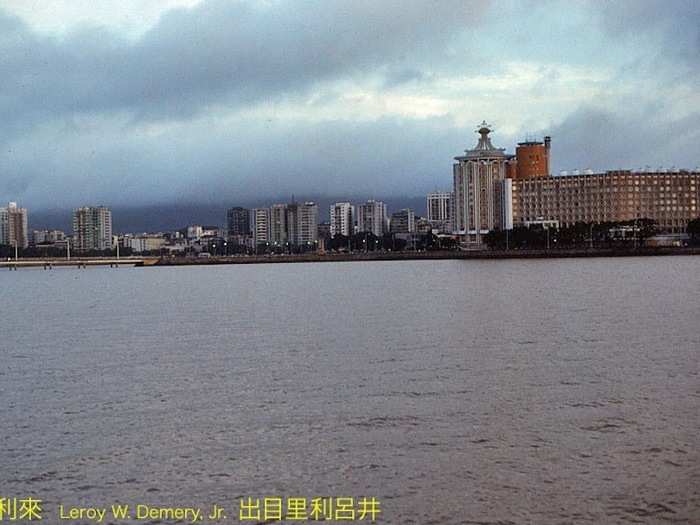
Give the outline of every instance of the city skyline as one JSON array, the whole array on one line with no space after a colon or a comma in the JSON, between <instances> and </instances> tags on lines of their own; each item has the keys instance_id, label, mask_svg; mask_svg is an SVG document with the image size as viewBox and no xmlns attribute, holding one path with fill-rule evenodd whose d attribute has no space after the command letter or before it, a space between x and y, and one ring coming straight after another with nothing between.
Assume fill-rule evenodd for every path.
<instances>
[{"instance_id":1,"label":"city skyline","mask_svg":"<svg viewBox=\"0 0 700 525\"><path fill-rule=\"evenodd\" d=\"M414 221L423 215L434 223L445 223L444 215L449 209L452 230L440 227L441 231L464 235L468 234L472 241L480 243L481 235L491 230L509 229L513 228L513 204L519 213L518 197L513 196L513 185L523 180L539 180L561 186L555 180L574 180L580 177L599 176L601 181L607 181L612 174L620 173L624 178L625 172L642 181L648 172L652 175L680 173L698 174L700 170L688 170L684 168L660 169L643 168L636 170L575 171L556 174L550 173L551 137L546 135L541 141L531 136L518 143L514 154L503 148L494 146L489 136L493 129L485 120L475 130L480 136L474 149L467 148L462 155L454 157L452 191L435 189L420 206L405 206L400 200L398 206L390 207L380 199L344 198L336 199L328 205L307 199L298 205L294 195L284 205L281 198L264 208L270 216L265 220L264 233L272 241L285 243L287 233L294 238L297 226L296 209L303 210L307 203L314 207L313 217L316 223L328 223L332 235L339 230L333 223L342 219L335 216L337 205L344 206L342 222L356 222L361 229L366 222L368 230L378 235L393 230L390 224L397 213L409 212L411 217L403 217L401 230L413 231ZM675 199L666 203L675 206L679 203L688 216L663 217L663 226L678 232L697 211L695 186L685 188L685 181L677 191L686 192L684 202L676 202L676 194L656 195L636 204L637 211L646 213L645 217L655 217L663 208L656 209L668 198ZM239 201L231 209L231 202L225 206L226 214L224 219L217 215L215 220L189 220L186 224L228 225L228 232L232 231L232 212L238 210L246 215L235 220L242 224L248 223L248 233L238 232L239 236L258 236L257 211L262 209L258 203L248 209ZM549 212L549 219L558 220L563 217L562 223L572 223L571 218L589 218L597 223L614 217L624 209L628 216L633 216L627 209L627 200L636 198L632 195L613 210L611 202L605 201L606 210L580 210L564 207ZM179 224L161 228L122 229L123 233L169 231L181 229L185 223L179 218ZM529 222L541 216L540 203L536 207L518 215L518 223ZM32 224L32 230L51 230L62 227L54 222L50 224ZM374 206L375 201L382 209L378 216L374 209L363 211L367 206ZM319 211L319 205L329 211L327 217ZM198 216L207 207L197 207ZM313 243L314 238L306 234L305 239ZM27 210L23 208L26 231ZM79 209L75 208L71 212L74 216ZM372 217L369 224L365 216ZM518 195L524 190L519 186ZM444 200L448 194L450 202ZM294 218L288 217L290 210Z\"/></svg>"},{"instance_id":2,"label":"city skyline","mask_svg":"<svg viewBox=\"0 0 700 525\"><path fill-rule=\"evenodd\" d=\"M103 203L113 207L146 206L182 201L204 205L220 202L267 201L295 193L319 202L319 196L377 197L417 196L439 188L454 153L472 142L473 124L487 118L495 124L499 144L511 149L518 141L549 135L558 139L550 171L675 166L693 169L699 162L696 145L699 132L697 81L698 3L626 2L611 4L446 2L429 4L310 2L301 11L288 2L235 2L179 0L164 2L54 2L31 6L15 0L0 0L0 27L9 37L0 44L0 72L5 80L7 103L0 106L0 202L17 201L34 211Z\"/></svg>"}]
</instances>

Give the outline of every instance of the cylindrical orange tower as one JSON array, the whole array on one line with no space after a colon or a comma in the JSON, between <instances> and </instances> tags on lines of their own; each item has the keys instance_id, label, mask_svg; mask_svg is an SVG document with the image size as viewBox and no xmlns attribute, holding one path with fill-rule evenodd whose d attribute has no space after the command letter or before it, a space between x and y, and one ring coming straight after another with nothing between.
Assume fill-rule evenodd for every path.
<instances>
[{"instance_id":1,"label":"cylindrical orange tower","mask_svg":"<svg viewBox=\"0 0 700 525\"><path fill-rule=\"evenodd\" d=\"M537 177L547 177L549 174L549 161L550 145L551 141L550 137L545 137L544 142L534 141L530 141L518 143L516 150L517 171L516 178L519 179Z\"/></svg>"}]
</instances>

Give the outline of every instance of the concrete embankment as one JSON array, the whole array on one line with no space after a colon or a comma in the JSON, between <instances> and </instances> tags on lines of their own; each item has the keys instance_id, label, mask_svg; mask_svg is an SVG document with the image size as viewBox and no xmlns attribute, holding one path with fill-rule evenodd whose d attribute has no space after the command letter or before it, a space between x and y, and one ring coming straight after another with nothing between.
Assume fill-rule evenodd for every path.
<instances>
[{"instance_id":1,"label":"concrete embankment","mask_svg":"<svg viewBox=\"0 0 700 525\"><path fill-rule=\"evenodd\" d=\"M414 252L379 252L357 253L286 255L240 256L221 256L204 258L198 257L176 257L159 259L155 266L202 265L233 264L255 264L321 262L387 261L406 260L484 259L525 259L603 257L658 256L681 255L700 255L700 248L641 248L634 250L615 249L547 250L520 250L438 251Z\"/></svg>"},{"instance_id":2,"label":"concrete embankment","mask_svg":"<svg viewBox=\"0 0 700 525\"><path fill-rule=\"evenodd\" d=\"M237 264L303 263L308 262L339 262L374 261L470 259L541 259L546 258L625 257L683 255L700 255L700 247L692 248L641 248L634 250L621 249L531 250L505 250L398 252L336 253L293 255L224 256L200 257L151 257L99 258L63 260L37 258L0 261L0 268L18 269L23 268L40 268L49 269L61 267L70 267L85 268L99 266L139 266L137 267Z\"/></svg>"}]
</instances>

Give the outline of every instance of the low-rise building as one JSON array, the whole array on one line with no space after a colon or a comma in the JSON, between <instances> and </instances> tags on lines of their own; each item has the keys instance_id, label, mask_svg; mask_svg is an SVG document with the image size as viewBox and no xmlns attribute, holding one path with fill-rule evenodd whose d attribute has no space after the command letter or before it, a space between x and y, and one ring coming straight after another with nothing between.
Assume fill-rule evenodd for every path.
<instances>
[{"instance_id":1,"label":"low-rise building","mask_svg":"<svg viewBox=\"0 0 700 525\"><path fill-rule=\"evenodd\" d=\"M406 208L393 213L390 220L390 233L411 233L415 232L415 213L410 209Z\"/></svg>"},{"instance_id":2,"label":"low-rise building","mask_svg":"<svg viewBox=\"0 0 700 525\"><path fill-rule=\"evenodd\" d=\"M66 237L64 232L60 230L34 230L32 233L32 239L30 244L35 245L50 245L55 244L62 241L65 241Z\"/></svg>"},{"instance_id":3,"label":"low-rise building","mask_svg":"<svg viewBox=\"0 0 700 525\"><path fill-rule=\"evenodd\" d=\"M155 253L159 252L166 244L166 238L161 234L143 234L139 235L125 235L122 239L122 246L125 248L129 248L135 253L145 253L143 252Z\"/></svg>"}]
</instances>

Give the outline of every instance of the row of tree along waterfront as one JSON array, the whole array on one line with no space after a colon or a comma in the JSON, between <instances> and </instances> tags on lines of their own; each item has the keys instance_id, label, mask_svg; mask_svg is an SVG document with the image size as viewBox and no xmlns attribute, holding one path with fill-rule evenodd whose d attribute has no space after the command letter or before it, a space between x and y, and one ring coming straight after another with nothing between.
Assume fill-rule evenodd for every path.
<instances>
[{"instance_id":1,"label":"row of tree along waterfront","mask_svg":"<svg viewBox=\"0 0 700 525\"><path fill-rule=\"evenodd\" d=\"M655 221L648 219L638 219L632 221L597 223L578 222L570 226L560 227L535 224L528 226L518 226L511 230L494 230L484 236L484 240L489 249L504 250L595 248L643 247L649 245L649 241L657 232ZM450 250L459 250L459 241L452 235L416 234L405 236L388 233L380 236L367 232L354 234L350 236L336 235L325 241L325 250L329 252L419 251ZM290 246L270 244L259 246L254 251L235 243L217 242L208 247L208 254L217 256L236 255L287 254L307 253L315 250L317 245L305 250ZM30 247L18 250L22 258L64 258L67 250L56 247L42 247ZM687 237L681 245L700 246L700 217L688 222ZM79 254L82 257L116 256L116 249L99 251L95 250ZM15 254L15 247L0 244L0 259L13 258ZM120 255L129 256L133 254L130 248L121 248ZM141 255L161 256L165 254L164 250Z\"/></svg>"}]
</instances>

